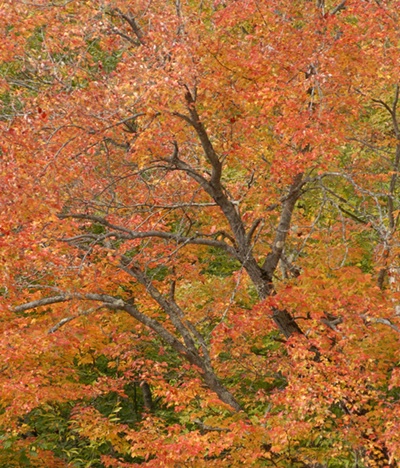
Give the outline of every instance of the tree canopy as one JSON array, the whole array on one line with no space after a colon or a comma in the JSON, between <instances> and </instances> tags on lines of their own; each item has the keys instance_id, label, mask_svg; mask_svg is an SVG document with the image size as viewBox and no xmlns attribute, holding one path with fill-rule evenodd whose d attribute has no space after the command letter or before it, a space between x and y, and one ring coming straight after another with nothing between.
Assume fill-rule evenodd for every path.
<instances>
[{"instance_id":1,"label":"tree canopy","mask_svg":"<svg viewBox=\"0 0 400 468\"><path fill-rule=\"evenodd\" d=\"M400 134L398 111L400 93L399 4L392 0L134 0L4 0L0 5L0 156L0 243L1 247L0 320L0 466L65 467L182 467L186 466L347 467L397 467L400 460L400 373L399 194Z\"/></svg>"}]
</instances>

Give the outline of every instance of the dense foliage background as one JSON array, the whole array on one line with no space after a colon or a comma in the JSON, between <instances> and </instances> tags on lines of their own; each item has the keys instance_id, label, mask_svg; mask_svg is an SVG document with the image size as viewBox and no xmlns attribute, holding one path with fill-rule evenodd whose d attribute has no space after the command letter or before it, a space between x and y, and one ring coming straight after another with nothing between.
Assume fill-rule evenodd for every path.
<instances>
[{"instance_id":1,"label":"dense foliage background","mask_svg":"<svg viewBox=\"0 0 400 468\"><path fill-rule=\"evenodd\" d=\"M396 467L400 461L399 262L399 195L400 131L398 118L400 65L399 2L392 0L215 0L3 0L0 5L0 205L1 282L0 287L0 465L10 467L182 467L186 466L347 467Z\"/></svg>"}]
</instances>

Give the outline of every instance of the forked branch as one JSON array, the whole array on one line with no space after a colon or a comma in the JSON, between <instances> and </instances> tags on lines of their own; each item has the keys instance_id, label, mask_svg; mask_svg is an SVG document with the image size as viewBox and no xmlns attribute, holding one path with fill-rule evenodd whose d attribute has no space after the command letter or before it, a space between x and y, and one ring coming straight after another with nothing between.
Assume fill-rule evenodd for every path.
<instances>
[{"instance_id":1,"label":"forked branch","mask_svg":"<svg viewBox=\"0 0 400 468\"><path fill-rule=\"evenodd\" d=\"M212 391L216 393L223 402L231 406L233 410L240 411L241 407L232 394L224 387L215 374L208 356L200 355L194 344L193 339L188 338L187 334L191 335L187 329L184 337L185 345L169 331L158 321L140 312L136 306L131 301L127 302L122 299L107 295L99 294L66 293L64 294L45 298L20 305L14 308L15 313L36 308L41 306L75 300L92 301L100 302L101 306L113 310L120 310L125 311L135 319L158 334L158 336L168 344L180 355L199 368L205 382ZM177 319L177 311L172 311L171 320L179 325L178 329L182 328ZM151 290L150 285L146 285L147 289L156 296L158 292ZM68 317L63 323L59 322L59 326L71 320ZM164 300L160 300L161 305Z\"/></svg>"}]
</instances>

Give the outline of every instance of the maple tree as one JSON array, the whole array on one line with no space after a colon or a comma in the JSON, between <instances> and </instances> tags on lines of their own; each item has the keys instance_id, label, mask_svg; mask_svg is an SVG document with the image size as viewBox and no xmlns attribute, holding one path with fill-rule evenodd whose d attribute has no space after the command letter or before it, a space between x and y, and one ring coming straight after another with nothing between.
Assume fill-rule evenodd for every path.
<instances>
[{"instance_id":1,"label":"maple tree","mask_svg":"<svg viewBox=\"0 0 400 468\"><path fill-rule=\"evenodd\" d=\"M400 458L399 285L399 196L400 135L398 114L400 63L397 1L269 1L53 0L4 0L0 7L1 31L0 95L1 143L1 318L0 461L4 466L305 466L310 467L397 466Z\"/></svg>"}]
</instances>

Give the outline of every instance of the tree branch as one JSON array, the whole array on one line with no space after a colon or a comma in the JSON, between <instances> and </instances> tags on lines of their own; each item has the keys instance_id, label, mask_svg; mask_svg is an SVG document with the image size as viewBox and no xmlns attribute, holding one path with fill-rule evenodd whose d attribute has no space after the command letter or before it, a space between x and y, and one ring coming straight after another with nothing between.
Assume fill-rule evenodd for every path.
<instances>
[{"instance_id":1,"label":"tree branch","mask_svg":"<svg viewBox=\"0 0 400 468\"><path fill-rule=\"evenodd\" d=\"M227 428L216 427L207 425L200 420L201 419L196 418L193 422L197 425L198 425L201 430L201 431L205 431L209 432L213 431L222 432L228 432L231 430Z\"/></svg>"},{"instance_id":2,"label":"tree branch","mask_svg":"<svg viewBox=\"0 0 400 468\"><path fill-rule=\"evenodd\" d=\"M382 324L388 326L397 332L400 333L400 328L394 324L388 319L384 318L371 317L365 314L360 315L360 316L366 324L367 323L377 323Z\"/></svg>"},{"instance_id":3,"label":"tree branch","mask_svg":"<svg viewBox=\"0 0 400 468\"><path fill-rule=\"evenodd\" d=\"M331 15L334 15L340 11L344 9L345 9L346 5L346 0L341 1L336 7L333 8L330 12Z\"/></svg>"},{"instance_id":4,"label":"tree branch","mask_svg":"<svg viewBox=\"0 0 400 468\"><path fill-rule=\"evenodd\" d=\"M126 14L122 12L119 8L114 8L111 12L114 16L118 16L119 17L128 23L132 31L135 35L136 36L138 41L135 41L135 45L144 45L143 35L134 17L130 14ZM130 38L129 37L130 41L134 41Z\"/></svg>"},{"instance_id":5,"label":"tree branch","mask_svg":"<svg viewBox=\"0 0 400 468\"><path fill-rule=\"evenodd\" d=\"M39 307L52 304L70 301L73 299L71 296L61 295L57 296L54 296L46 298L44 298L34 301L17 306L12 309L16 312L22 312L33 309Z\"/></svg>"},{"instance_id":6,"label":"tree branch","mask_svg":"<svg viewBox=\"0 0 400 468\"><path fill-rule=\"evenodd\" d=\"M166 232L153 230L140 232L135 231L110 223L102 217L87 214L71 213L69 214L58 214L59 219L65 219L69 218L86 220L98 223L113 230L111 232L101 235L95 235L91 233L83 234L68 238L60 238L61 241L72 244L78 241L91 240L99 243L108 238L112 238L124 240L130 240L150 238L157 238L174 241L179 244L186 244L203 245L223 249L237 258L237 253L235 249L223 241L209 238L193 236L192 237Z\"/></svg>"},{"instance_id":7,"label":"tree branch","mask_svg":"<svg viewBox=\"0 0 400 468\"><path fill-rule=\"evenodd\" d=\"M186 87L185 99L190 116L190 118L182 114L178 113L173 114L188 122L195 130L199 138L205 154L206 158L212 167L211 184L219 184L222 172L222 165L217 155L197 112L195 105L195 101L189 89Z\"/></svg>"},{"instance_id":8,"label":"tree branch","mask_svg":"<svg viewBox=\"0 0 400 468\"><path fill-rule=\"evenodd\" d=\"M170 299L168 299L158 290L147 276L139 267L137 264L132 264L132 260L126 257L123 257L120 267L124 271L135 278L138 282L144 286L151 297L155 300L165 313L169 316L172 323L184 340L186 348L196 355L197 351L195 343L189 331L184 324L182 320L184 317L184 313L175 302Z\"/></svg>"},{"instance_id":9,"label":"tree branch","mask_svg":"<svg viewBox=\"0 0 400 468\"><path fill-rule=\"evenodd\" d=\"M301 190L305 182L303 179L303 174L298 174L294 179L289 189L289 193L284 202L280 219L276 232L271 251L267 256L262 266L262 270L267 281L272 282L273 275L276 269L282 254L290 227L294 208L297 201L301 194Z\"/></svg>"},{"instance_id":10,"label":"tree branch","mask_svg":"<svg viewBox=\"0 0 400 468\"><path fill-rule=\"evenodd\" d=\"M66 324L82 316L86 316L93 312L95 310L101 309L101 305L99 308L95 308L95 309L92 308L90 309L80 313L74 316L66 317L62 319L52 327L49 329L48 333L51 334L55 332L60 328Z\"/></svg>"},{"instance_id":11,"label":"tree branch","mask_svg":"<svg viewBox=\"0 0 400 468\"><path fill-rule=\"evenodd\" d=\"M259 218L254 221L247 234L247 241L250 243L253 236L256 230L260 224L263 220L262 218Z\"/></svg>"},{"instance_id":12,"label":"tree branch","mask_svg":"<svg viewBox=\"0 0 400 468\"><path fill-rule=\"evenodd\" d=\"M47 305L75 300L81 300L96 301L103 302L107 306L119 306L123 305L123 301L120 299L112 296L100 294L65 293L65 294L44 298L14 307L13 310L16 312L22 312L28 310L34 309L39 307Z\"/></svg>"}]
</instances>

